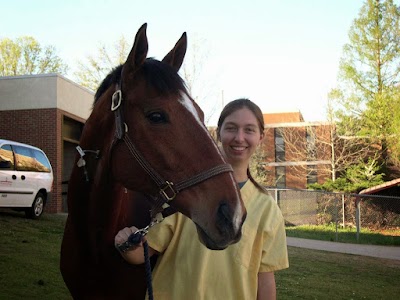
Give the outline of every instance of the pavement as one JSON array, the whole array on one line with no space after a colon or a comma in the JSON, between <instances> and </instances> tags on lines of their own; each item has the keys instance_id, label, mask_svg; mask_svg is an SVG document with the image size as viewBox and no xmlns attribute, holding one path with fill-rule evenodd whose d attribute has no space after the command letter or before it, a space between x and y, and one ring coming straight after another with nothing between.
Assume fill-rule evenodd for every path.
<instances>
[{"instance_id":1,"label":"pavement","mask_svg":"<svg viewBox=\"0 0 400 300\"><path fill-rule=\"evenodd\" d=\"M389 259L396 260L400 260L400 246L386 246L372 245L356 244L342 243L326 241L314 240L298 238L291 237L287 237L287 245L293 247L307 248L310 249L351 254L365 256Z\"/></svg>"}]
</instances>

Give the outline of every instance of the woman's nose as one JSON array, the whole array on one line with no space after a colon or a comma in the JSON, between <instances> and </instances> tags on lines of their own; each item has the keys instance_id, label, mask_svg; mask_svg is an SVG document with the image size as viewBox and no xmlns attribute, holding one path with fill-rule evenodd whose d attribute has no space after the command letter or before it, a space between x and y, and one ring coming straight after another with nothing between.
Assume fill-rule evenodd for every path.
<instances>
[{"instance_id":1,"label":"woman's nose","mask_svg":"<svg viewBox=\"0 0 400 300\"><path fill-rule=\"evenodd\" d=\"M245 141L244 140L244 132L240 129L238 130L237 131L235 136L235 140L239 142Z\"/></svg>"}]
</instances>

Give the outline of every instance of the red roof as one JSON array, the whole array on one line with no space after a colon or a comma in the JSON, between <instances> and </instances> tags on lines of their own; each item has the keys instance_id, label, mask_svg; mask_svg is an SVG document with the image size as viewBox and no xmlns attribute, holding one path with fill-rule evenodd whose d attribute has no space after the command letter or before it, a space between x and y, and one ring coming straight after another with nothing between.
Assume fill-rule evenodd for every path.
<instances>
[{"instance_id":1,"label":"red roof","mask_svg":"<svg viewBox=\"0 0 400 300\"><path fill-rule=\"evenodd\" d=\"M304 120L302 115L299 111L297 112L289 112L269 113L264 113L263 115L265 125L266 124L283 123L300 122L304 122Z\"/></svg>"},{"instance_id":2,"label":"red roof","mask_svg":"<svg viewBox=\"0 0 400 300\"><path fill-rule=\"evenodd\" d=\"M365 189L359 192L359 194L372 194L392 187L399 186L400 186L400 178L399 178L386 182L385 182L379 185Z\"/></svg>"}]
</instances>

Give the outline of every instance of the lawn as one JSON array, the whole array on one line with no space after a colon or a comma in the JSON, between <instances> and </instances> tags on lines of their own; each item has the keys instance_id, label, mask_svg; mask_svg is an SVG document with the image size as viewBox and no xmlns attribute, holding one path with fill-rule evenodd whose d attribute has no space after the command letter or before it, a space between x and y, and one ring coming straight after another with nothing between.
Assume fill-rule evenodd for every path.
<instances>
[{"instance_id":1,"label":"lawn","mask_svg":"<svg viewBox=\"0 0 400 300\"><path fill-rule=\"evenodd\" d=\"M397 299L400 294L400 286L398 281L400 277L400 261L382 259L289 247L290 268L276 273L278 299ZM62 279L59 269L59 252L66 216L45 214L38 220L31 220L25 219L24 214L20 213L0 210L0 299L41 299L58 300L71 299Z\"/></svg>"}]
</instances>

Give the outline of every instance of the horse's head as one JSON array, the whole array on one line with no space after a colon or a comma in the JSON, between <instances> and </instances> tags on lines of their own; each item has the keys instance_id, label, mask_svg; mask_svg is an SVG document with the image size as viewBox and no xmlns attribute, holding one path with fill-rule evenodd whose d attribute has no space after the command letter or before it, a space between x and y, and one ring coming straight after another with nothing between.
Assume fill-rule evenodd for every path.
<instances>
[{"instance_id":1,"label":"horse's head","mask_svg":"<svg viewBox=\"0 0 400 300\"><path fill-rule=\"evenodd\" d=\"M149 195L153 199L172 200L168 203L177 210L193 220L197 227L200 239L209 249L222 249L239 240L241 233L241 227L246 215L246 211L230 167L225 161L203 122L203 113L187 92L182 79L177 73L182 64L186 52L187 40L185 33L162 61L147 58L148 44L146 33L146 23L137 32L133 47L125 63L107 77L96 94L96 102L94 106L94 112L102 106L112 106L113 122L117 138L113 143L109 161L112 179L129 189L139 191Z\"/></svg>"}]
</instances>

